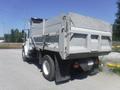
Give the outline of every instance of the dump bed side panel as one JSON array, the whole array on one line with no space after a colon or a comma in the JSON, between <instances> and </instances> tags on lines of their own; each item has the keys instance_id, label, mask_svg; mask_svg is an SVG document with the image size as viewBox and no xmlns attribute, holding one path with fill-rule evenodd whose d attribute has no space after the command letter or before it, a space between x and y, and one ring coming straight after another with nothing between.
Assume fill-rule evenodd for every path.
<instances>
[{"instance_id":1,"label":"dump bed side panel","mask_svg":"<svg viewBox=\"0 0 120 90\"><path fill-rule=\"evenodd\" d=\"M32 23L32 25L31 25L30 34L33 39L33 41L34 41L35 45L36 48L38 48L38 49L44 49L44 50L55 51L55 52L59 52L59 48L61 51L62 49L60 49L61 48L62 48L61 45L64 46L64 45L62 45L62 43L64 43L64 42L61 43L61 45L59 45L59 33L64 25L63 21L64 22L62 18L63 18L63 15L54 18L49 20L46 20L45 22L42 22L42 23Z\"/></svg>"},{"instance_id":2,"label":"dump bed side panel","mask_svg":"<svg viewBox=\"0 0 120 90\"><path fill-rule=\"evenodd\" d=\"M47 36L45 36L45 40L46 46L43 48L46 50L55 51L59 52L59 47L60 49L59 44L59 32L62 28L62 17L60 16L58 17L57 17L53 19L49 20L45 22L45 30L44 34Z\"/></svg>"}]
</instances>

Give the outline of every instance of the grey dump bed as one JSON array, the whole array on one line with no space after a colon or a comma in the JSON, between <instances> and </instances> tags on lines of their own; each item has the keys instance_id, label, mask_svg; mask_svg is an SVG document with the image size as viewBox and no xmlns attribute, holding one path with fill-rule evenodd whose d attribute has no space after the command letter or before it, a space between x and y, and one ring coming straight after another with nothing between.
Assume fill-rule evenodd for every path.
<instances>
[{"instance_id":1,"label":"grey dump bed","mask_svg":"<svg viewBox=\"0 0 120 90\"><path fill-rule=\"evenodd\" d=\"M57 52L59 53L62 59L75 58L93 57L93 56L97 55L101 55L107 53L109 53L111 50L112 34L112 30L111 25L103 21L93 18L85 16L83 16L73 13L67 13L69 14L62 15L49 20L44 20L41 22L36 23L32 22L31 24L30 35L33 40L34 43L36 48L50 51Z\"/></svg>"}]
</instances>

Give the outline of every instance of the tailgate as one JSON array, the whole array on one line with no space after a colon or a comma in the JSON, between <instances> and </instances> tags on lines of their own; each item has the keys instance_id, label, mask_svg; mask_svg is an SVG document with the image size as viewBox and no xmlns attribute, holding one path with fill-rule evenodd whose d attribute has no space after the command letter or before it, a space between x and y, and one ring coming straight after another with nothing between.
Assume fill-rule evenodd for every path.
<instances>
[{"instance_id":1,"label":"tailgate","mask_svg":"<svg viewBox=\"0 0 120 90\"><path fill-rule=\"evenodd\" d=\"M99 31L90 29L86 29L82 28L71 27L70 33L69 44L69 50L68 52L69 54L74 53L83 53L98 52L106 52L111 51L112 35L112 33L110 32Z\"/></svg>"}]
</instances>

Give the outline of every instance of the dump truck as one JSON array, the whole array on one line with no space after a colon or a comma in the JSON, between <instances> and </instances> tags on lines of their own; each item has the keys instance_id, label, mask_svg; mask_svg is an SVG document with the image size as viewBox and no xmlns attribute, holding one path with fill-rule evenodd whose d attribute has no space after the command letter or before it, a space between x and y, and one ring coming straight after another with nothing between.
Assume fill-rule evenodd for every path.
<instances>
[{"instance_id":1,"label":"dump truck","mask_svg":"<svg viewBox=\"0 0 120 90\"><path fill-rule=\"evenodd\" d=\"M51 19L31 18L30 23L30 29L28 29L28 33L25 36L25 42L23 43L22 56L24 61L37 60L39 60L39 65L41 66L41 70L45 79L49 81L53 81L55 80L57 82L66 81L71 79L71 73L73 69L78 70L86 72L90 74L95 74L98 72L99 64L99 58L97 58L101 55L105 55L111 52L112 40L112 26L108 23L104 21L94 18L73 13L69 13L60 15Z\"/></svg>"}]
</instances>

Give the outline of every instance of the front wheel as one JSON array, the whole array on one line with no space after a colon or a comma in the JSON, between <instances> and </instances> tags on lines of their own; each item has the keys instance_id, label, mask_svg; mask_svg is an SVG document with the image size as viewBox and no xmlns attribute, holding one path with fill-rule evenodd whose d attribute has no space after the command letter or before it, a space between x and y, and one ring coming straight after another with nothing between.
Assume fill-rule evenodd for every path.
<instances>
[{"instance_id":1,"label":"front wheel","mask_svg":"<svg viewBox=\"0 0 120 90\"><path fill-rule=\"evenodd\" d=\"M53 81L55 77L55 67L53 59L48 55L46 55L43 57L42 68L43 76L49 81Z\"/></svg>"},{"instance_id":2,"label":"front wheel","mask_svg":"<svg viewBox=\"0 0 120 90\"><path fill-rule=\"evenodd\" d=\"M22 57L23 61L28 61L28 58L26 57L24 49L22 51Z\"/></svg>"}]
</instances>

